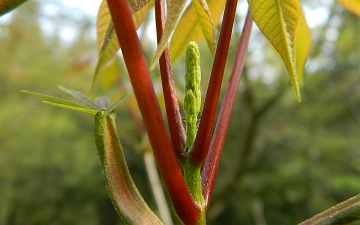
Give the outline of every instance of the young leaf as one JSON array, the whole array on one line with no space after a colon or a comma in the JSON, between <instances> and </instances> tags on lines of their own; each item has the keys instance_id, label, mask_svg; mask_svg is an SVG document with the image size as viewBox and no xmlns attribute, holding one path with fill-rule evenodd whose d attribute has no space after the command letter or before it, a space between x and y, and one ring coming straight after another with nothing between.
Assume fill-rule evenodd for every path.
<instances>
[{"instance_id":1,"label":"young leaf","mask_svg":"<svg viewBox=\"0 0 360 225\"><path fill-rule=\"evenodd\" d=\"M98 60L93 77L92 84L92 91L96 81L100 73L110 60L114 58L117 52L120 48L118 40L115 32L106 0L103 0L100 6L97 18L96 26L97 30L97 38L98 56ZM146 4L150 1L148 0L144 1L131 1L130 3L131 9L133 13L133 19L136 29L140 26L144 19L146 15L148 8Z\"/></svg>"},{"instance_id":2,"label":"young leaf","mask_svg":"<svg viewBox=\"0 0 360 225\"><path fill-rule=\"evenodd\" d=\"M298 77L300 85L303 83L303 69L307 60L311 47L312 40L310 30L307 24L304 16L302 11L301 10L300 17L297 28L296 39L296 70Z\"/></svg>"},{"instance_id":3,"label":"young leaf","mask_svg":"<svg viewBox=\"0 0 360 225\"><path fill-rule=\"evenodd\" d=\"M25 90L21 90L21 92L35 96L41 98L49 100L54 102L59 103L70 106L81 108L87 109L87 108L83 106L67 100L56 97L51 96L37 93Z\"/></svg>"},{"instance_id":4,"label":"young leaf","mask_svg":"<svg viewBox=\"0 0 360 225\"><path fill-rule=\"evenodd\" d=\"M98 112L98 110L90 109L81 107L71 106L69 105L56 103L47 101L43 101L43 103L48 104L50 105L59 107L72 110L77 111L83 112L91 114L95 114L94 115Z\"/></svg>"},{"instance_id":5,"label":"young leaf","mask_svg":"<svg viewBox=\"0 0 360 225\"><path fill-rule=\"evenodd\" d=\"M358 0L337 0L337 2L345 7L345 9L346 9L351 12L360 17L360 1Z\"/></svg>"},{"instance_id":6,"label":"young leaf","mask_svg":"<svg viewBox=\"0 0 360 225\"><path fill-rule=\"evenodd\" d=\"M168 43L168 39L169 39L174 29L185 6L186 2L186 0L168 0L167 3L167 14L166 21L163 34L150 64L150 69L152 70L156 67L157 62Z\"/></svg>"},{"instance_id":7,"label":"young leaf","mask_svg":"<svg viewBox=\"0 0 360 225\"><path fill-rule=\"evenodd\" d=\"M28 0L1 0L0 3L0 16L1 16L10 11L14 9L20 5L27 1Z\"/></svg>"},{"instance_id":8,"label":"young leaf","mask_svg":"<svg viewBox=\"0 0 360 225\"><path fill-rule=\"evenodd\" d=\"M163 224L156 216L150 209L138 191L132 179L127 166L120 141L116 130L115 119L115 113L107 114L105 109L101 109L95 116L95 140L99 157L106 183L109 195L116 210L126 224L150 224L148 225Z\"/></svg>"},{"instance_id":9,"label":"young leaf","mask_svg":"<svg viewBox=\"0 0 360 225\"><path fill-rule=\"evenodd\" d=\"M214 32L214 28L212 16L207 3L205 0L193 0L192 2L194 5L203 33L207 42L209 48L213 56L215 53Z\"/></svg>"},{"instance_id":10,"label":"young leaf","mask_svg":"<svg viewBox=\"0 0 360 225\"><path fill-rule=\"evenodd\" d=\"M95 104L96 104L98 109L108 108L109 106L109 102L110 102L109 98L105 97L97 97L95 100Z\"/></svg>"},{"instance_id":11,"label":"young leaf","mask_svg":"<svg viewBox=\"0 0 360 225\"><path fill-rule=\"evenodd\" d=\"M65 92L71 95L75 98L81 102L82 102L88 106L93 109L99 109L95 103L93 102L83 94L77 91L65 88L66 87L59 86L60 89Z\"/></svg>"},{"instance_id":12,"label":"young leaf","mask_svg":"<svg viewBox=\"0 0 360 225\"><path fill-rule=\"evenodd\" d=\"M290 76L291 81L296 97L299 102L301 101L299 87L298 79L296 71L296 54L295 43L297 26L300 16L300 12L301 8L299 0L284 0L280 1L274 0L248 0L249 5L252 16L259 28L280 55L286 66Z\"/></svg>"},{"instance_id":13,"label":"young leaf","mask_svg":"<svg viewBox=\"0 0 360 225\"><path fill-rule=\"evenodd\" d=\"M186 49L186 45L191 41L198 42L204 38L204 34L200 25L196 11L194 5L191 3L187 8L183 14L177 26L171 39L170 48L170 53L172 62L174 62L182 56ZM215 27L219 24L222 13L225 6L226 0L208 0L207 3L212 16L213 22L213 26Z\"/></svg>"}]
</instances>

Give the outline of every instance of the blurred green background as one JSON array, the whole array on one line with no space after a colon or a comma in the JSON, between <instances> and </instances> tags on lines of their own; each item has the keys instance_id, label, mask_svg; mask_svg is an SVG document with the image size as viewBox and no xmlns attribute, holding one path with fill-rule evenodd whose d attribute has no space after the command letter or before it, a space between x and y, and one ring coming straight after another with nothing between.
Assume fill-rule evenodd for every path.
<instances>
[{"instance_id":1,"label":"blurred green background","mask_svg":"<svg viewBox=\"0 0 360 225\"><path fill-rule=\"evenodd\" d=\"M360 192L360 20L332 1L302 1L307 8L315 11L321 9L325 10L327 18L312 28L313 42L312 51L305 69L304 85L301 90L302 104L296 101L285 68L256 28L253 33L243 77L240 85L208 215L208 224L296 224L331 206ZM122 224L108 198L93 139L93 116L57 108L42 104L40 99L20 93L21 89L72 99L57 88L58 84L88 94L96 61L95 19L81 10L72 10L60 1L49 3L34 0L26 3L11 14L6 20L0 20L0 224ZM137 123L132 121L134 100L130 96L117 110L117 120L119 132L131 173L140 191L152 209L157 212L140 149L142 138L137 132ZM121 60L111 64L117 66L115 75L101 78L95 93L115 97L130 89ZM204 97L212 62L206 43L201 43ZM153 28L149 24L139 29L145 54L150 58L154 49L144 30ZM183 59L173 67L179 96L182 96ZM239 33L234 33L224 83L225 87L237 47ZM235 32L240 32L244 17L241 13L236 17ZM152 73L157 89L160 85L158 72ZM104 75L115 69L111 65ZM179 223L173 214L175 225Z\"/></svg>"}]
</instances>

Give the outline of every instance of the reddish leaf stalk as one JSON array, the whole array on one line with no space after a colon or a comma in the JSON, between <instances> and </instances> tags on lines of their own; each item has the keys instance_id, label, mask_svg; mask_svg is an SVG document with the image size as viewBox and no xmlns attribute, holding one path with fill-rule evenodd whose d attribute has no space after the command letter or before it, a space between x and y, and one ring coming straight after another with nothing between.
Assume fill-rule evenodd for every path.
<instances>
[{"instance_id":1,"label":"reddish leaf stalk","mask_svg":"<svg viewBox=\"0 0 360 225\"><path fill-rule=\"evenodd\" d=\"M177 157L180 162L183 158L183 151L185 143L185 133L177 100L176 91L174 83L171 65L169 50L168 45L164 51L159 60L162 84L166 111L170 133L172 143ZM159 44L163 31L165 22L165 15L164 4L163 0L155 0L155 15L157 31L157 40Z\"/></svg>"},{"instance_id":2,"label":"reddish leaf stalk","mask_svg":"<svg viewBox=\"0 0 360 225\"><path fill-rule=\"evenodd\" d=\"M195 224L200 215L200 208L194 201L186 185L172 145L166 129L153 87L149 72L136 32L127 0L108 0L108 4L116 32L127 68L132 85L147 132L162 176L167 190L176 212L181 221L186 224Z\"/></svg>"},{"instance_id":3,"label":"reddish leaf stalk","mask_svg":"<svg viewBox=\"0 0 360 225\"><path fill-rule=\"evenodd\" d=\"M208 206L209 204L218 167L227 131L230 120L233 107L244 64L250 36L252 25L252 18L249 10L248 11L236 56L235 61L229 81L224 98L221 108L218 120L214 131L214 135L210 146L210 150L205 162L203 170L201 175L202 179L203 194L206 205Z\"/></svg>"},{"instance_id":4,"label":"reddish leaf stalk","mask_svg":"<svg viewBox=\"0 0 360 225\"><path fill-rule=\"evenodd\" d=\"M215 119L219 96L224 72L226 63L227 55L229 47L232 30L233 25L236 11L237 0L228 0L225 7L222 25L216 52L213 65L210 79L200 123L193 149L191 152L191 156L194 163L197 167L201 167L205 160L209 150L210 143L212 136L212 132Z\"/></svg>"}]
</instances>

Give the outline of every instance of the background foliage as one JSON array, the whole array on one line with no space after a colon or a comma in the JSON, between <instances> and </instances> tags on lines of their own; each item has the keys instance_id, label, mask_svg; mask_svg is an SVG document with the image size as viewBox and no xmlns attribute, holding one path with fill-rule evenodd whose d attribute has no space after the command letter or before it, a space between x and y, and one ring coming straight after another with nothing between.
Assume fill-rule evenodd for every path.
<instances>
[{"instance_id":1,"label":"background foliage","mask_svg":"<svg viewBox=\"0 0 360 225\"><path fill-rule=\"evenodd\" d=\"M310 58L305 69L304 86L302 90L302 103L297 103L292 93L285 69L259 32L255 30L251 41L244 74L229 130L211 205L208 214L208 224L295 224L341 201L359 193L360 181L360 90L359 63L360 53L359 18L345 10L337 4L330 1L325 7L329 15L328 20L312 29L314 41ZM25 89L67 98L55 87L59 84L88 94L96 59L96 41L93 37L94 19L81 12L70 12L59 2L53 3L62 9L51 15L47 14L41 1L30 1L12 13L10 21L0 23L0 101L2 105L0 112L0 224L121 224L108 198L93 139L93 117L42 105L39 100L22 94L18 90ZM156 210L140 151L142 138L137 133L132 117L135 107L130 96L125 107L118 107L118 126L130 170L137 185L150 207ZM102 78L96 90L97 94L115 97L130 89L121 61L116 59L104 73L115 72L118 76ZM204 40L200 45L204 91L207 85L211 55ZM77 32L74 38L66 41L56 32L47 32L43 25L45 20L51 22L54 31L71 24ZM183 90L183 59L173 68L178 89ZM150 58L154 48L146 35L141 35L144 50ZM239 31L244 15L239 13L234 31ZM320 6L311 1L303 1L310 8L315 9ZM228 63L230 68L235 52L230 50ZM153 72L154 82L160 85L158 74ZM120 81L125 90L117 90ZM238 38L235 33L233 46Z\"/></svg>"}]
</instances>

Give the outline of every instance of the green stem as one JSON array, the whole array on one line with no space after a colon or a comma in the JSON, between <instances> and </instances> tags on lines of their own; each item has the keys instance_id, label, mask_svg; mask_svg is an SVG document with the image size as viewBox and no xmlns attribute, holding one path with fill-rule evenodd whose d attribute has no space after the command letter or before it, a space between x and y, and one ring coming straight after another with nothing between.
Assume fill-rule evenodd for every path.
<instances>
[{"instance_id":1,"label":"green stem","mask_svg":"<svg viewBox=\"0 0 360 225\"><path fill-rule=\"evenodd\" d=\"M206 208L204 199L202 194L201 179L201 168L199 168L195 165L191 159L190 154L186 154L184 158L183 168L184 176L186 182L189 190L192 196L196 203L200 206L201 212L200 218L197 223L199 225L205 225L206 223Z\"/></svg>"}]
</instances>

